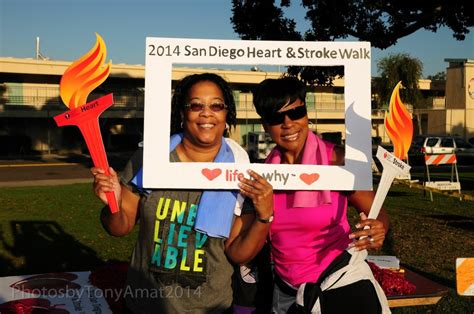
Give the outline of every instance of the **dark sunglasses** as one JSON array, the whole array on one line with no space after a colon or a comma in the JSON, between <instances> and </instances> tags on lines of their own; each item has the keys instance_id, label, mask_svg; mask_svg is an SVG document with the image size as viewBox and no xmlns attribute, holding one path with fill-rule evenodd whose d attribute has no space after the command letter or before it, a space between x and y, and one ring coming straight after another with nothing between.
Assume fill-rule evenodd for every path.
<instances>
[{"instance_id":1,"label":"dark sunglasses","mask_svg":"<svg viewBox=\"0 0 474 314\"><path fill-rule=\"evenodd\" d=\"M287 116L292 120L297 120L302 118L306 116L307 112L306 105L302 105L283 112L276 112L270 115L264 117L263 119L268 125L273 126L281 124L284 122L285 116Z\"/></svg>"},{"instance_id":2,"label":"dark sunglasses","mask_svg":"<svg viewBox=\"0 0 474 314\"><path fill-rule=\"evenodd\" d=\"M226 105L222 103L216 103L208 105L203 104L199 103L191 103L184 105L184 106L187 110L195 112L202 112L206 106L207 107L212 111L215 112L219 112L227 108L227 105Z\"/></svg>"}]
</instances>

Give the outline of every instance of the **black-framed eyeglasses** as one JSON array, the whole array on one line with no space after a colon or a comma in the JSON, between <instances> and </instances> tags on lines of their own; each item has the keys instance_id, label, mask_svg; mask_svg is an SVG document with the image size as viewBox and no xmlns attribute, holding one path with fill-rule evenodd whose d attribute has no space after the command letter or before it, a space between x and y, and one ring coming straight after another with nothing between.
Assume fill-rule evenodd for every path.
<instances>
[{"instance_id":1,"label":"black-framed eyeglasses","mask_svg":"<svg viewBox=\"0 0 474 314\"><path fill-rule=\"evenodd\" d=\"M226 105L222 103L214 103L209 105L198 103L190 103L183 106L188 110L194 112L199 112L203 111L205 107L207 107L213 112L219 112L225 109L227 109L227 105Z\"/></svg>"},{"instance_id":2,"label":"black-framed eyeglasses","mask_svg":"<svg viewBox=\"0 0 474 314\"><path fill-rule=\"evenodd\" d=\"M285 116L287 116L292 120L297 120L302 118L306 116L307 112L306 105L302 105L282 112L275 112L267 116L263 117L263 119L268 125L273 126L281 124L284 122Z\"/></svg>"}]
</instances>

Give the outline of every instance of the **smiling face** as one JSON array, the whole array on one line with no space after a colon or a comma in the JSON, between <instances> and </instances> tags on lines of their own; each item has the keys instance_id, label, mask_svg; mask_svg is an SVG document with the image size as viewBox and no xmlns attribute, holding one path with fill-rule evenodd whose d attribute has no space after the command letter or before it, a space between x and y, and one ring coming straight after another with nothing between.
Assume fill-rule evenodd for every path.
<instances>
[{"instance_id":1,"label":"smiling face","mask_svg":"<svg viewBox=\"0 0 474 314\"><path fill-rule=\"evenodd\" d=\"M302 118L292 120L287 114L284 117L283 123L275 125L270 125L266 123L264 125L266 130L283 153L287 153L293 155L295 158L299 156L302 151L309 131L307 113ZM298 99L292 103L285 104L277 113L284 113L291 110L306 105L299 99Z\"/></svg>"},{"instance_id":2,"label":"smiling face","mask_svg":"<svg viewBox=\"0 0 474 314\"><path fill-rule=\"evenodd\" d=\"M187 101L187 105L194 104L200 104L205 105L202 111L192 111L189 107L184 109L183 113L184 135L187 140L194 145L200 147L211 147L220 146L222 137L226 126L226 120L227 110L214 111L208 106L215 104L225 104L223 92L216 84L210 81L200 81L192 86L189 90Z\"/></svg>"}]
</instances>

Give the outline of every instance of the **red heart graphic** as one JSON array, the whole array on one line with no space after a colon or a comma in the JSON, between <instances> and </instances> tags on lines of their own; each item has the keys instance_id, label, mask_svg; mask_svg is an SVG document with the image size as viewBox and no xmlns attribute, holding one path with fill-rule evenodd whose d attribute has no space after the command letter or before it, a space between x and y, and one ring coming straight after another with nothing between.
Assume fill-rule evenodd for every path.
<instances>
[{"instance_id":1,"label":"red heart graphic","mask_svg":"<svg viewBox=\"0 0 474 314\"><path fill-rule=\"evenodd\" d=\"M300 179L308 185L310 185L319 179L319 174L315 173L310 174L304 173L303 172L300 176Z\"/></svg>"},{"instance_id":2,"label":"red heart graphic","mask_svg":"<svg viewBox=\"0 0 474 314\"><path fill-rule=\"evenodd\" d=\"M210 181L211 181L217 177L222 173L221 169L217 168L212 170L207 168L203 168L205 169L202 169L202 174Z\"/></svg>"}]
</instances>

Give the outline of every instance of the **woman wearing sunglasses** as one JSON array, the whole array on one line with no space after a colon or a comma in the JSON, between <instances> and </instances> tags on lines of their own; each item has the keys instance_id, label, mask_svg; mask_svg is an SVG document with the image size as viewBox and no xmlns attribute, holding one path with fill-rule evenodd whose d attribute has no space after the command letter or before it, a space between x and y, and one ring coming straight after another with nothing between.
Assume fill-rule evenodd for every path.
<instances>
[{"instance_id":1,"label":"woman wearing sunglasses","mask_svg":"<svg viewBox=\"0 0 474 314\"><path fill-rule=\"evenodd\" d=\"M360 257L367 249L377 249L381 247L389 226L386 211L382 210L377 220L366 219L375 194L370 191L339 192L335 191L274 191L274 217L269 234L275 281L273 301L273 309L277 314L298 311L323 313L384 313L389 312L385 295L374 279L369 267ZM280 79L266 79L257 88L254 94L254 104L265 129L277 145L266 159L266 163L291 164L343 165L344 150L320 139L317 135L309 130L306 103L306 86L296 78L286 77ZM361 220L356 226L359 231L351 232L347 217L347 203L355 207L360 214Z\"/></svg>"},{"instance_id":2,"label":"woman wearing sunglasses","mask_svg":"<svg viewBox=\"0 0 474 314\"><path fill-rule=\"evenodd\" d=\"M105 192L115 191L121 211L112 215L106 207L102 212L101 219L106 230L112 235L123 236L130 233L138 221L140 226L138 238L128 271L126 302L128 309L135 313L220 313L229 309L232 303L231 279L233 268L229 259L237 263L246 263L254 257L264 244L269 228L265 220L273 213L273 197L271 184L254 172L248 172L251 179L241 178L239 183L240 195L235 191L170 190L163 189L145 190L141 184L142 153L140 149L132 158L119 178L112 169L110 177L104 175L104 170L97 168L91 168L94 178L94 192L106 204ZM231 90L228 85L220 76L209 73L187 76L176 86L172 101L170 162L249 162L246 153L237 143L223 137L227 126L236 126L236 109ZM242 195L252 201L245 204L253 208L252 215L240 215L243 199Z\"/></svg>"}]
</instances>

